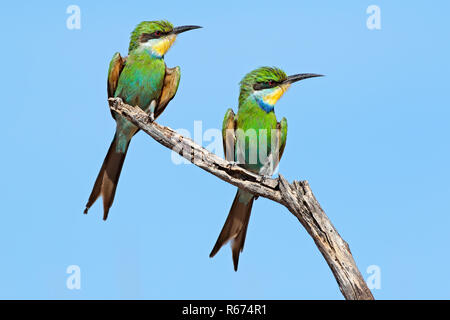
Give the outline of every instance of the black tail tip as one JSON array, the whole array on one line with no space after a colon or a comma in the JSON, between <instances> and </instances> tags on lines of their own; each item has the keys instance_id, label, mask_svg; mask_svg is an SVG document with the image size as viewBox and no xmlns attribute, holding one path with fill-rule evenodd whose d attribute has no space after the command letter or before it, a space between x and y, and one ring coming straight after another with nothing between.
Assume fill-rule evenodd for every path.
<instances>
[{"instance_id":1,"label":"black tail tip","mask_svg":"<svg viewBox=\"0 0 450 320\"><path fill-rule=\"evenodd\" d=\"M233 251L233 259L234 271L236 272L238 270L239 258L239 251Z\"/></svg>"},{"instance_id":2,"label":"black tail tip","mask_svg":"<svg viewBox=\"0 0 450 320\"><path fill-rule=\"evenodd\" d=\"M105 206L104 205L103 216L103 221L106 221L108 217L110 206L109 207Z\"/></svg>"},{"instance_id":3,"label":"black tail tip","mask_svg":"<svg viewBox=\"0 0 450 320\"><path fill-rule=\"evenodd\" d=\"M213 248L210 254L209 255L210 258L213 258L219 251L221 247L219 245L218 247L217 241Z\"/></svg>"},{"instance_id":4,"label":"black tail tip","mask_svg":"<svg viewBox=\"0 0 450 320\"><path fill-rule=\"evenodd\" d=\"M233 263L234 267L234 271L237 272L238 270L238 260L234 260Z\"/></svg>"},{"instance_id":5,"label":"black tail tip","mask_svg":"<svg viewBox=\"0 0 450 320\"><path fill-rule=\"evenodd\" d=\"M85 214L87 214L89 209L87 206L83 212Z\"/></svg>"}]
</instances>

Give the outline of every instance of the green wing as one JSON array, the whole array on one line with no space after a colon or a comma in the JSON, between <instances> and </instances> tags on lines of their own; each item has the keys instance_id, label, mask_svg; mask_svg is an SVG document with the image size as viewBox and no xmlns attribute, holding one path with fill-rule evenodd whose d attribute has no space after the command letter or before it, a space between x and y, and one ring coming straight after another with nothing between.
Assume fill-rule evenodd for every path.
<instances>
[{"instance_id":1,"label":"green wing","mask_svg":"<svg viewBox=\"0 0 450 320\"><path fill-rule=\"evenodd\" d=\"M119 80L120 75L125 65L126 59L121 57L120 53L116 52L118 53L115 53L110 63L108 71L107 88L107 90L108 98L113 97L114 97L115 91L116 91ZM115 114L111 109L111 113L114 119L115 119Z\"/></svg>"},{"instance_id":2,"label":"green wing","mask_svg":"<svg viewBox=\"0 0 450 320\"><path fill-rule=\"evenodd\" d=\"M158 104L155 109L154 113L155 119L164 111L168 104L174 97L177 91L179 84L181 75L180 68L181 67L169 68L166 66L163 86L160 98Z\"/></svg>"},{"instance_id":3,"label":"green wing","mask_svg":"<svg viewBox=\"0 0 450 320\"><path fill-rule=\"evenodd\" d=\"M274 166L274 168L276 168L283 154L286 145L287 135L287 120L284 116L281 121L277 123L277 137L279 148L279 154L278 159L275 159Z\"/></svg>"},{"instance_id":4,"label":"green wing","mask_svg":"<svg viewBox=\"0 0 450 320\"><path fill-rule=\"evenodd\" d=\"M120 54L119 52L115 53L111 61L110 62L108 71L107 88L108 98L110 97L114 97L115 92L116 90L120 75L122 71L125 64L126 58L122 58Z\"/></svg>"},{"instance_id":5,"label":"green wing","mask_svg":"<svg viewBox=\"0 0 450 320\"><path fill-rule=\"evenodd\" d=\"M230 161L234 161L235 155L234 157L235 137L235 125L236 127L235 119L235 115L232 109L230 107L226 112L223 122L222 129L223 143L225 160Z\"/></svg>"}]
</instances>

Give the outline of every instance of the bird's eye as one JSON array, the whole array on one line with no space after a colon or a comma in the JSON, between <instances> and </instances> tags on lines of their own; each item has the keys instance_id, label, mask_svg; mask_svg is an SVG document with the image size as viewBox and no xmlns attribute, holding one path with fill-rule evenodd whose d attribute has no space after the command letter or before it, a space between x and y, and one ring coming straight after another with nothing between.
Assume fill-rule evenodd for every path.
<instances>
[{"instance_id":1,"label":"bird's eye","mask_svg":"<svg viewBox=\"0 0 450 320\"><path fill-rule=\"evenodd\" d=\"M161 37L161 31L156 31L155 30L154 35L159 37L160 35Z\"/></svg>"},{"instance_id":2,"label":"bird's eye","mask_svg":"<svg viewBox=\"0 0 450 320\"><path fill-rule=\"evenodd\" d=\"M274 82L273 80L269 80L268 82L267 80L267 84L270 86L273 86Z\"/></svg>"}]
</instances>

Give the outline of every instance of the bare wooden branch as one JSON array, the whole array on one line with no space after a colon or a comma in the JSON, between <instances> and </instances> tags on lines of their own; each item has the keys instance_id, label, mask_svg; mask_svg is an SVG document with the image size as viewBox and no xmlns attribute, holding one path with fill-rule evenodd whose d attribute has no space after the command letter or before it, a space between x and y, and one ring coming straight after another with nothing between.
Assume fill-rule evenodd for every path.
<instances>
[{"instance_id":1,"label":"bare wooden branch","mask_svg":"<svg viewBox=\"0 0 450 320\"><path fill-rule=\"evenodd\" d=\"M206 171L231 184L258 196L264 197L279 203L286 207L299 221L304 227L312 238L331 269L342 293L346 299L357 300L374 300L373 296L356 265L348 245L341 237L328 218L313 194L307 181L295 181L291 184L280 174L278 179L270 179L259 176L219 157L193 142L191 139L182 136L171 129L150 121L148 115L139 108L125 104L118 98L110 98L109 103L111 109L121 114L165 147L172 149L191 162Z\"/></svg>"}]
</instances>

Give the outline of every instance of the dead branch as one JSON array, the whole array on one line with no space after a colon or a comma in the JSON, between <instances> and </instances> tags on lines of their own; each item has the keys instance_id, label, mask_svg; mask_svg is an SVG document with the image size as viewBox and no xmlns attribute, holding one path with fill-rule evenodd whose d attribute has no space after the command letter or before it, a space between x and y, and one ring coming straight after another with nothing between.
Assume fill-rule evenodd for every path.
<instances>
[{"instance_id":1,"label":"dead branch","mask_svg":"<svg viewBox=\"0 0 450 320\"><path fill-rule=\"evenodd\" d=\"M219 157L193 142L191 139L182 136L170 128L162 126L155 122L151 122L148 115L138 107L133 107L123 103L119 98L110 98L109 103L111 109L124 116L162 145L177 152L189 161L206 171L231 184L255 195L267 198L283 205L297 218L312 238L328 264L335 278L344 297L351 300L374 300L373 296L356 265L348 245L341 237L328 218L313 194L307 181L295 181L291 184L280 174L278 179L270 179L259 176Z\"/></svg>"}]
</instances>

